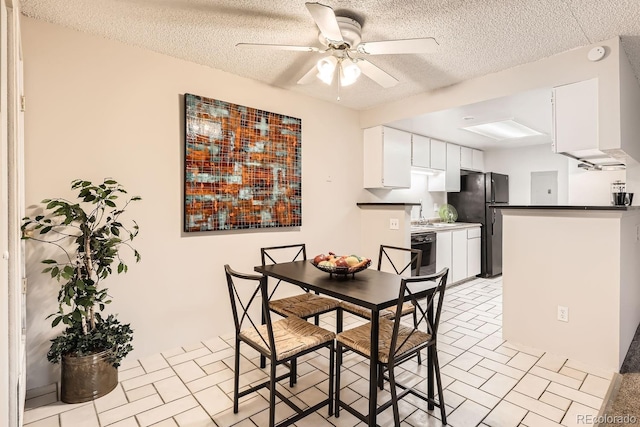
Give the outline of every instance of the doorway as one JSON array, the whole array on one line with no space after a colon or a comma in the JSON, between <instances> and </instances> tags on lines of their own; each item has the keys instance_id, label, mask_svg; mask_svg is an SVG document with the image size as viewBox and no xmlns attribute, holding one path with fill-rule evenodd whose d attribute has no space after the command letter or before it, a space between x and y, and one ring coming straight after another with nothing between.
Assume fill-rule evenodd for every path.
<instances>
[{"instance_id":1,"label":"doorway","mask_svg":"<svg viewBox=\"0 0 640 427\"><path fill-rule=\"evenodd\" d=\"M539 172L531 172L531 205L558 205L558 171L541 171Z\"/></svg>"}]
</instances>

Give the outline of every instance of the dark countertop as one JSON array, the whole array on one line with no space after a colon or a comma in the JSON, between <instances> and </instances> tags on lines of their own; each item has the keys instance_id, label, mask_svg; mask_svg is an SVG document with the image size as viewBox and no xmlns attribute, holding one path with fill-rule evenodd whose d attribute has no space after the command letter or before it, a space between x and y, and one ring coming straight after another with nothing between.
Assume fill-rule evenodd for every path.
<instances>
[{"instance_id":1,"label":"dark countertop","mask_svg":"<svg viewBox=\"0 0 640 427\"><path fill-rule=\"evenodd\" d=\"M566 205L513 205L495 204L491 204L490 207L499 208L503 210L508 209L531 210L569 210L592 211L631 211L640 209L640 206L588 206Z\"/></svg>"},{"instance_id":2,"label":"dark countertop","mask_svg":"<svg viewBox=\"0 0 640 427\"><path fill-rule=\"evenodd\" d=\"M412 206L418 206L421 204L419 203L395 202L359 202L358 201L357 206L361 207L372 206L405 206L403 207Z\"/></svg>"}]
</instances>

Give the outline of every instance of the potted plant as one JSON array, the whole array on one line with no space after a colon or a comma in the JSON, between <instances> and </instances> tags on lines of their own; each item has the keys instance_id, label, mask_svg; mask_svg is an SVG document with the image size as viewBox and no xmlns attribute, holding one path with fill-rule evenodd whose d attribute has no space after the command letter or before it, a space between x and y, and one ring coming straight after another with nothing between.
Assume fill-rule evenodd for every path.
<instances>
[{"instance_id":1,"label":"potted plant","mask_svg":"<svg viewBox=\"0 0 640 427\"><path fill-rule=\"evenodd\" d=\"M71 182L71 189L78 192L76 203L59 198L42 200L45 205L42 213L22 219L22 238L52 244L60 251L59 259L46 259L42 261L47 267L42 271L58 281L60 288L58 294L58 311L48 316L53 318L52 328L62 323L66 328L59 336L53 339L47 357L50 362L61 363L61 400L68 403L85 402L105 395L117 386L117 368L122 360L133 348L131 344L133 332L129 324L121 324L113 314L105 317L101 314L111 300L107 290L101 282L114 272L127 273L128 266L120 255L121 248L131 249L137 263L141 255L130 244L140 231L135 221L131 221L131 226L126 226L120 219L131 202L140 200L140 196L128 197L124 188L113 179L105 179L103 183L96 185L89 181L77 179Z\"/></svg>"}]
</instances>

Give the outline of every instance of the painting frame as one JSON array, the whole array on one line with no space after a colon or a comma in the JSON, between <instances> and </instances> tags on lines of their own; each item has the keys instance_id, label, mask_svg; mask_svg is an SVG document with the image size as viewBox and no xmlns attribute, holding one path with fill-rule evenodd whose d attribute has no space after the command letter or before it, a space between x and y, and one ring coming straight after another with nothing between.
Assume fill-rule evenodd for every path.
<instances>
[{"instance_id":1,"label":"painting frame","mask_svg":"<svg viewBox=\"0 0 640 427\"><path fill-rule=\"evenodd\" d=\"M184 164L183 231L190 232L300 227L302 223L302 119L216 99L185 93L184 98Z\"/></svg>"}]
</instances>

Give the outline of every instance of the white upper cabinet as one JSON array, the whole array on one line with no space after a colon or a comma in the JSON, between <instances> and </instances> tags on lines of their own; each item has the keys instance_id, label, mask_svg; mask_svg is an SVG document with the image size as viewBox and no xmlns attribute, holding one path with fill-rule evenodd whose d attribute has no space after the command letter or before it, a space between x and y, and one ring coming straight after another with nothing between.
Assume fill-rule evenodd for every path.
<instances>
[{"instance_id":1,"label":"white upper cabinet","mask_svg":"<svg viewBox=\"0 0 640 427\"><path fill-rule=\"evenodd\" d=\"M460 148L458 145L447 143L447 150L446 179L446 191L455 192L460 192L460 173L461 169L460 164Z\"/></svg>"},{"instance_id":2,"label":"white upper cabinet","mask_svg":"<svg viewBox=\"0 0 640 427\"><path fill-rule=\"evenodd\" d=\"M364 129L364 162L363 169L364 173L363 182L365 188L409 188L411 184L411 133L381 126Z\"/></svg>"},{"instance_id":3,"label":"white upper cabinet","mask_svg":"<svg viewBox=\"0 0 640 427\"><path fill-rule=\"evenodd\" d=\"M444 172L429 177L428 182L428 191L459 192L460 190L460 146L448 143L443 143L445 146L445 168ZM433 155L433 142L436 140L431 140L432 144L432 157ZM432 166L433 164L433 156L432 158Z\"/></svg>"},{"instance_id":4,"label":"white upper cabinet","mask_svg":"<svg viewBox=\"0 0 640 427\"><path fill-rule=\"evenodd\" d=\"M553 128L554 133L553 150L557 153L573 153L585 150L595 150L599 149L598 138L598 83L597 78L553 88Z\"/></svg>"},{"instance_id":5,"label":"white upper cabinet","mask_svg":"<svg viewBox=\"0 0 640 427\"><path fill-rule=\"evenodd\" d=\"M430 139L426 137L419 135L412 134L412 166L416 167L431 168L430 143Z\"/></svg>"},{"instance_id":6,"label":"white upper cabinet","mask_svg":"<svg viewBox=\"0 0 640 427\"><path fill-rule=\"evenodd\" d=\"M432 169L445 170L447 166L447 143L434 139L430 139L430 155L431 167Z\"/></svg>"},{"instance_id":7,"label":"white upper cabinet","mask_svg":"<svg viewBox=\"0 0 640 427\"><path fill-rule=\"evenodd\" d=\"M484 159L483 152L479 150L466 147L460 147L461 152L460 157L460 168L464 170L477 171L484 172Z\"/></svg>"},{"instance_id":8,"label":"white upper cabinet","mask_svg":"<svg viewBox=\"0 0 640 427\"><path fill-rule=\"evenodd\" d=\"M473 163L472 161L473 169L473 170L481 172L484 172L484 152L476 149L473 149L472 151Z\"/></svg>"},{"instance_id":9,"label":"white upper cabinet","mask_svg":"<svg viewBox=\"0 0 640 427\"><path fill-rule=\"evenodd\" d=\"M472 149L468 147L460 147L461 154L460 155L460 165L461 169L470 170L474 169L473 168L473 149Z\"/></svg>"}]
</instances>

